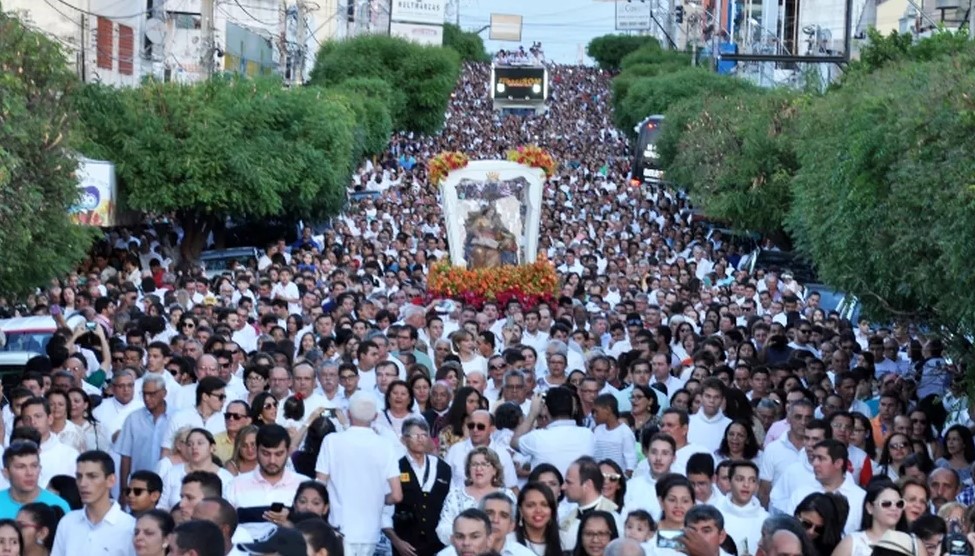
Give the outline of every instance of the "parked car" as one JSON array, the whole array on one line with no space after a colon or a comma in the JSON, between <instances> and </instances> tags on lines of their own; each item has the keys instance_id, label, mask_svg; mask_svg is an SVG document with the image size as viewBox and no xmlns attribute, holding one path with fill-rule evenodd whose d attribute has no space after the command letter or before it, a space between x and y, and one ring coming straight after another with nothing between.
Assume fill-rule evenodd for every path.
<instances>
[{"instance_id":1,"label":"parked car","mask_svg":"<svg viewBox=\"0 0 975 556\"><path fill-rule=\"evenodd\" d=\"M261 255L261 251L256 247L236 247L238 248L220 249L203 251L200 256L200 262L203 266L206 277L210 279L225 272L231 271L238 265L245 267L252 267L256 268L256 264Z\"/></svg>"},{"instance_id":2,"label":"parked car","mask_svg":"<svg viewBox=\"0 0 975 556\"><path fill-rule=\"evenodd\" d=\"M0 319L0 381L6 389L18 384L22 376L28 360L33 357L45 354L47 345L57 328L57 324L53 317L47 316L32 316ZM66 317L68 327L73 328L85 322L84 317L77 312Z\"/></svg>"}]
</instances>

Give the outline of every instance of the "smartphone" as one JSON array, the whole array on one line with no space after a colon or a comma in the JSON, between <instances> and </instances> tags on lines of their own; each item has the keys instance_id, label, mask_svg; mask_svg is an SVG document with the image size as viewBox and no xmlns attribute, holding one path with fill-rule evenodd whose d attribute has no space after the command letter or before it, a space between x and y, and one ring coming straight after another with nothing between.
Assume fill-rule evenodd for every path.
<instances>
[{"instance_id":1,"label":"smartphone","mask_svg":"<svg viewBox=\"0 0 975 556\"><path fill-rule=\"evenodd\" d=\"M86 322L85 324L85 328L89 331L93 331L97 328L97 323L93 322Z\"/></svg>"},{"instance_id":2,"label":"smartphone","mask_svg":"<svg viewBox=\"0 0 975 556\"><path fill-rule=\"evenodd\" d=\"M656 546L662 548L666 548L680 551L684 549L683 544L676 539L682 535L682 531L678 530L659 530L656 535Z\"/></svg>"},{"instance_id":3,"label":"smartphone","mask_svg":"<svg viewBox=\"0 0 975 556\"><path fill-rule=\"evenodd\" d=\"M284 510L284 504L279 502L276 502L272 504L270 508L272 512L279 513Z\"/></svg>"}]
</instances>

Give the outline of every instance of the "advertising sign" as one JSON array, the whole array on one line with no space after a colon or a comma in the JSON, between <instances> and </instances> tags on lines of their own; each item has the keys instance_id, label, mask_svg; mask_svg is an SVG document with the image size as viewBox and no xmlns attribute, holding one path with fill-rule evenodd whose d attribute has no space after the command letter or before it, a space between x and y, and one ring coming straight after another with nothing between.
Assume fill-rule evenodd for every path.
<instances>
[{"instance_id":1,"label":"advertising sign","mask_svg":"<svg viewBox=\"0 0 975 556\"><path fill-rule=\"evenodd\" d=\"M413 42L424 45L433 46L443 46L443 27L440 25L431 25L396 22L390 23L390 32L391 36L404 38Z\"/></svg>"},{"instance_id":2,"label":"advertising sign","mask_svg":"<svg viewBox=\"0 0 975 556\"><path fill-rule=\"evenodd\" d=\"M492 68L491 91L491 98L496 99L545 101L548 93L547 70L543 67L519 66L496 66Z\"/></svg>"},{"instance_id":3,"label":"advertising sign","mask_svg":"<svg viewBox=\"0 0 975 556\"><path fill-rule=\"evenodd\" d=\"M489 40L502 41L521 42L523 18L519 15L501 14L492 13L490 17L490 21Z\"/></svg>"},{"instance_id":4,"label":"advertising sign","mask_svg":"<svg viewBox=\"0 0 975 556\"><path fill-rule=\"evenodd\" d=\"M86 225L104 227L110 227L115 225L116 215L116 199L117 195L114 163L104 161L99 161L81 158L76 173L78 180L79 197L76 205L69 210L70 217L76 223Z\"/></svg>"},{"instance_id":5,"label":"advertising sign","mask_svg":"<svg viewBox=\"0 0 975 556\"><path fill-rule=\"evenodd\" d=\"M639 1L625 2L617 1L615 3L616 7L615 28L622 31L643 30L650 30L652 20L651 16L652 10L650 2Z\"/></svg>"},{"instance_id":6,"label":"advertising sign","mask_svg":"<svg viewBox=\"0 0 975 556\"><path fill-rule=\"evenodd\" d=\"M446 0L392 0L391 9L391 21L398 22L407 22L439 25L443 25L446 11Z\"/></svg>"}]
</instances>

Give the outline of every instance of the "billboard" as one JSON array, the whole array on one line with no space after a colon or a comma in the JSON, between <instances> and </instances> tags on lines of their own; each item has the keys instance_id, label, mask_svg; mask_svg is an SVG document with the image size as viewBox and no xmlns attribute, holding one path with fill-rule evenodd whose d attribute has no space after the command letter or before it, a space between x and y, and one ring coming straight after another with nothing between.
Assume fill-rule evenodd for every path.
<instances>
[{"instance_id":1,"label":"billboard","mask_svg":"<svg viewBox=\"0 0 975 556\"><path fill-rule=\"evenodd\" d=\"M523 66L496 66L492 68L491 87L491 98L495 99L545 101L548 93L547 72L545 67Z\"/></svg>"},{"instance_id":2,"label":"billboard","mask_svg":"<svg viewBox=\"0 0 975 556\"><path fill-rule=\"evenodd\" d=\"M390 17L391 21L443 25L446 11L446 0L392 0L390 11Z\"/></svg>"},{"instance_id":3,"label":"billboard","mask_svg":"<svg viewBox=\"0 0 975 556\"><path fill-rule=\"evenodd\" d=\"M520 42L522 34L522 16L518 15L500 14L491 13L490 21L489 40Z\"/></svg>"},{"instance_id":4,"label":"billboard","mask_svg":"<svg viewBox=\"0 0 975 556\"><path fill-rule=\"evenodd\" d=\"M390 23L390 35L396 37L400 37L419 44L431 46L443 46L443 29L442 25L431 25L396 22L395 21Z\"/></svg>"},{"instance_id":5,"label":"billboard","mask_svg":"<svg viewBox=\"0 0 975 556\"><path fill-rule=\"evenodd\" d=\"M75 223L93 226L107 227L116 226L116 202L117 192L115 168L113 163L105 161L98 161L85 158L80 158L76 174L78 181L78 202L68 210L70 217Z\"/></svg>"},{"instance_id":6,"label":"billboard","mask_svg":"<svg viewBox=\"0 0 975 556\"><path fill-rule=\"evenodd\" d=\"M616 30L626 31L637 30L651 30L652 11L651 2L639 2L615 2L616 9L615 18L615 26Z\"/></svg>"}]
</instances>

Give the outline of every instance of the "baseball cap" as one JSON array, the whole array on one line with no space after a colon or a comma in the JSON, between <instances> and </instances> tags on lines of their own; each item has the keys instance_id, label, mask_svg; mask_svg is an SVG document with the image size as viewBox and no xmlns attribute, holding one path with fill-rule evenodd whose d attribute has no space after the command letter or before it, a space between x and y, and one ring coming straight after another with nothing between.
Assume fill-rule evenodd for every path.
<instances>
[{"instance_id":1,"label":"baseball cap","mask_svg":"<svg viewBox=\"0 0 975 556\"><path fill-rule=\"evenodd\" d=\"M278 528L271 536L261 541L252 543L238 544L236 548L248 554L261 555L276 554L282 556L306 556L307 552L306 543L302 534L295 529L285 528Z\"/></svg>"}]
</instances>

